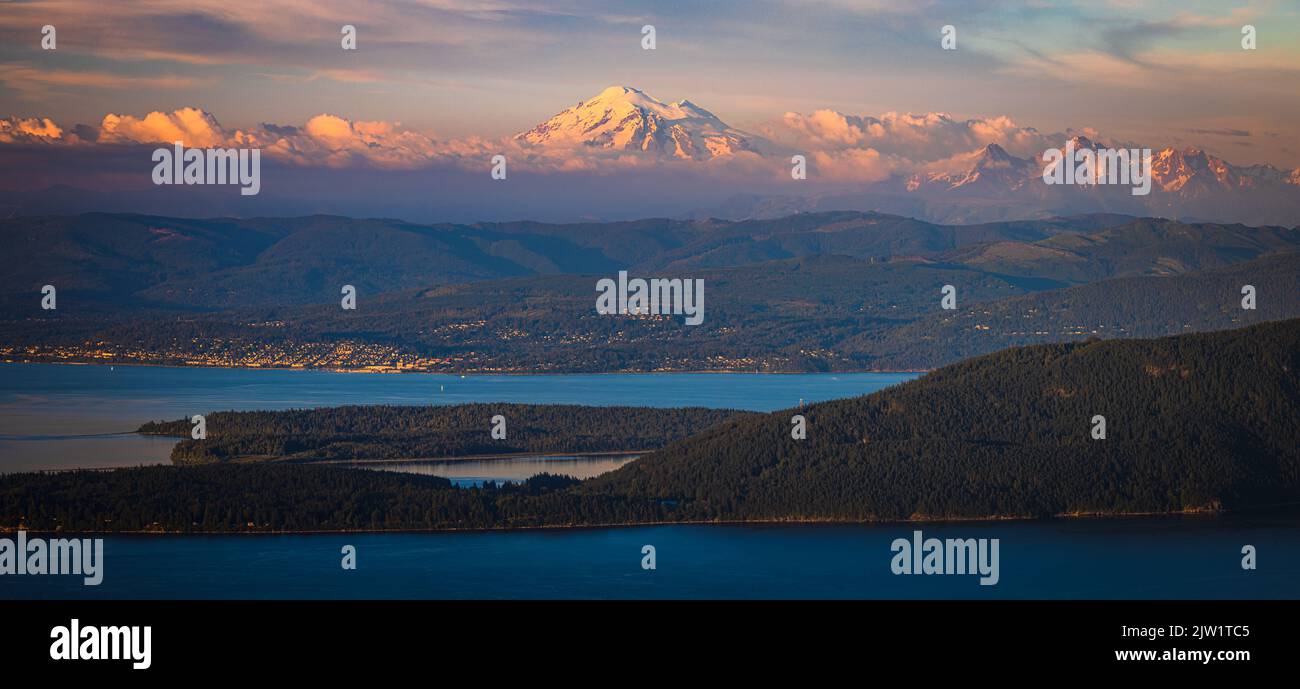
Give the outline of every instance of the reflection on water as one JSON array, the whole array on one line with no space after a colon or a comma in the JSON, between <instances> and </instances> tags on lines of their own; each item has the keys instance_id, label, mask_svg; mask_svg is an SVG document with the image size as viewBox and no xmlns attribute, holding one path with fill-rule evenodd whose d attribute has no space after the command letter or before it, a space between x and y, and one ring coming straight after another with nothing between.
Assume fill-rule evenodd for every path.
<instances>
[{"instance_id":1,"label":"reflection on water","mask_svg":"<svg viewBox=\"0 0 1300 689\"><path fill-rule=\"evenodd\" d=\"M530 477L543 473L566 475L579 479L590 478L616 469L635 459L637 454L593 457L565 456L534 456L479 460L366 462L348 465L364 469L446 477L459 486L480 486L489 480L499 484L505 482L520 482Z\"/></svg>"},{"instance_id":2,"label":"reflection on water","mask_svg":"<svg viewBox=\"0 0 1300 689\"><path fill-rule=\"evenodd\" d=\"M76 468L99 469L139 465L170 464L170 451L179 439L124 433L98 436L22 436L10 435L0 436L0 474L42 470L56 470Z\"/></svg>"}]
</instances>

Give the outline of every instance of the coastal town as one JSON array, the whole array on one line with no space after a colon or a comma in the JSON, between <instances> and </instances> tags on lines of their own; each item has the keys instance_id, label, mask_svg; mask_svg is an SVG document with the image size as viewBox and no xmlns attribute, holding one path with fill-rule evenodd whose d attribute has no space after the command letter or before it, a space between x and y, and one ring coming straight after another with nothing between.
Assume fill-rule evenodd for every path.
<instances>
[{"instance_id":1,"label":"coastal town","mask_svg":"<svg viewBox=\"0 0 1300 689\"><path fill-rule=\"evenodd\" d=\"M0 363L40 363L186 366L220 368L249 368L319 370L370 373L502 373L514 374L570 371L572 367L563 363L532 360L513 362L487 352L467 351L441 356L422 355L395 346L350 340L334 342L232 341L215 339L184 348L148 349L103 341L60 345L0 345ZM675 358L649 369L633 369L652 372L717 371L789 371L790 359L779 357L711 356L703 359Z\"/></svg>"}]
</instances>

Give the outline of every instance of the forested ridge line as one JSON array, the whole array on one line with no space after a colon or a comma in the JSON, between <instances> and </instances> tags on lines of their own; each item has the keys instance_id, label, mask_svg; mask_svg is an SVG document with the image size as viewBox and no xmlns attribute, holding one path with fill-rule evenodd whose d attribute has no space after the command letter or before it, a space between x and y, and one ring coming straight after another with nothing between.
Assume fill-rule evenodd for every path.
<instances>
[{"instance_id":1,"label":"forested ridge line","mask_svg":"<svg viewBox=\"0 0 1300 689\"><path fill-rule=\"evenodd\" d=\"M1226 331L1144 340L1108 340L1014 348L939 369L919 379L860 398L831 401L724 424L650 454L611 473L588 480L578 490L587 493L674 500L691 518L778 518L795 516L855 519L966 518L991 515L1032 516L1079 513L1175 512L1300 501L1300 319ZM806 419L807 439L792 439L792 416L797 412ZM1099 416L1105 423L1105 439L1094 437Z\"/></svg>"},{"instance_id":2,"label":"forested ridge line","mask_svg":"<svg viewBox=\"0 0 1300 689\"><path fill-rule=\"evenodd\" d=\"M0 477L0 527L33 529L218 531L499 528L681 522L770 521L870 521L921 519L1028 518L1075 514L1138 514L1255 509L1300 501L1300 319L1234 330L1145 340L1109 340L1015 348L943 368L913 381L865 396L765 414L739 415L652 452L608 474L583 481L546 476L518 486L458 488L441 479L330 467L272 463L210 465ZM806 439L792 438L793 416L805 417ZM1098 416L1105 418L1105 438L1094 436Z\"/></svg>"},{"instance_id":3,"label":"forested ridge line","mask_svg":"<svg viewBox=\"0 0 1300 689\"><path fill-rule=\"evenodd\" d=\"M139 433L182 437L170 455L176 464L287 460L297 461L437 458L482 455L579 453L652 450L748 412L723 409L693 408L607 407L494 403L410 406L362 405L276 411L215 412L204 416L205 439L191 439L191 419L143 423ZM494 426L503 437L493 437Z\"/></svg>"}]
</instances>

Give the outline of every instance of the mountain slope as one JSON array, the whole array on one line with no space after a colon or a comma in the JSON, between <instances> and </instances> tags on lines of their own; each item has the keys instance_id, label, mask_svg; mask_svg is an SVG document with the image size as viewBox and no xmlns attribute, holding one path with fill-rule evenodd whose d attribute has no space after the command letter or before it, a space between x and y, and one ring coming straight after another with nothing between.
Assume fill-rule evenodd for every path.
<instances>
[{"instance_id":1,"label":"mountain slope","mask_svg":"<svg viewBox=\"0 0 1300 689\"><path fill-rule=\"evenodd\" d=\"M1293 226L1300 222L1300 170L1281 170L1269 165L1238 166L1198 148L1152 147L1150 194L1133 195L1129 184L1047 185L1042 180L1044 165L1036 155L1020 158L993 143L979 149L956 153L944 164L952 169L901 173L875 183L851 188L828 181L824 188L802 196L777 196L769 194L736 195L711 212L716 216L737 219L775 217L792 213L838 210L870 210L913 217L936 223L963 224L1089 213L1112 213L1139 216L1161 216L1189 222L1211 222ZM1100 149L1103 144L1077 136L1047 145L1062 148L1071 140L1077 149Z\"/></svg>"},{"instance_id":2,"label":"mountain slope","mask_svg":"<svg viewBox=\"0 0 1300 689\"><path fill-rule=\"evenodd\" d=\"M712 370L819 371L928 369L1009 346L1096 337L1157 336L1218 329L1300 315L1300 247L1294 231L1134 220L1132 234L1146 238L1133 244L1120 231L1062 234L1035 242L975 244L929 258L859 259L846 256L808 256L735 267L680 267L632 275L704 279L706 316L699 326L683 326L681 317L603 316L595 313L594 284L606 274L530 276L373 295L364 294L357 311L342 311L337 303L295 308L249 308L214 314L153 317L124 312L116 322L81 318L73 312L48 315L27 304L31 317L0 321L0 354L11 360L141 361L238 365L362 368L368 366L438 371L597 371ZM957 310L939 309L940 288L948 283L958 288ZM1257 287L1258 309L1241 309L1241 286ZM835 232L813 232L809 236L831 237Z\"/></svg>"},{"instance_id":3,"label":"mountain slope","mask_svg":"<svg viewBox=\"0 0 1300 689\"><path fill-rule=\"evenodd\" d=\"M907 191L933 191L956 192L965 195L998 194L1019 190L1041 175L1041 168L1031 160L1014 157L998 144L988 144L985 148L967 155L967 168L957 172L932 173L927 175L914 175L907 182Z\"/></svg>"},{"instance_id":4,"label":"mountain slope","mask_svg":"<svg viewBox=\"0 0 1300 689\"><path fill-rule=\"evenodd\" d=\"M1009 347L1077 340L1090 337L1111 338L1155 337L1190 332L1202 332L1300 316L1300 253L1293 252L1266 256L1236 265L1166 277L1150 276L1116 278L1060 290L1029 294L990 302L962 304L955 311L930 314L891 330L864 333L841 345L847 350L869 351L874 368L930 368ZM1256 310L1246 310L1241 307L1242 289L1247 284L1256 287Z\"/></svg>"},{"instance_id":5,"label":"mountain slope","mask_svg":"<svg viewBox=\"0 0 1300 689\"><path fill-rule=\"evenodd\" d=\"M59 288L61 313L98 311L109 317L148 308L197 311L227 308L336 303L342 284L353 284L362 295L518 276L609 273L622 269L641 270L730 266L823 253L882 258L893 255L929 255L978 241L1041 239L1063 232L1106 227L1115 219L1100 217L1064 223L1046 221L974 228L946 227L879 213L844 212L806 215L772 221L729 222L656 219L610 223L549 224L532 222L420 225L385 219L353 219L334 216L192 220L153 216L106 214L0 220L0 267L10 279L0 286L0 313L42 316L36 296L45 283Z\"/></svg>"},{"instance_id":6,"label":"mountain slope","mask_svg":"<svg viewBox=\"0 0 1300 689\"><path fill-rule=\"evenodd\" d=\"M284 226L259 226L235 219L193 220L132 215L93 213L75 216L22 218L0 220L0 240L5 248L0 264L7 279L0 293L32 295L49 283L68 294L82 294L90 301L114 302L118 308L129 301L148 301L132 295L169 280L186 280L209 275L254 261L258 255L291 234Z\"/></svg>"},{"instance_id":7,"label":"mountain slope","mask_svg":"<svg viewBox=\"0 0 1300 689\"><path fill-rule=\"evenodd\" d=\"M1236 330L1159 339L1051 345L1008 350L940 369L920 379L861 398L829 402L732 422L709 430L584 484L582 492L630 501L673 501L672 515L680 519L836 519L849 520L1050 515L1054 514L1177 511L1224 507L1237 510L1300 499L1300 325L1299 319ZM798 412L807 417L807 440L791 439L791 414ZM1089 436L1095 414L1106 418L1106 439L1097 441Z\"/></svg>"},{"instance_id":8,"label":"mountain slope","mask_svg":"<svg viewBox=\"0 0 1300 689\"><path fill-rule=\"evenodd\" d=\"M1148 275L1173 275L1225 266L1256 258L1271 252L1300 249L1300 228L1252 227L1206 223L1184 223L1158 218L1142 218L1089 233L1061 233L1030 243L1023 242L993 241L948 252L938 259L958 263L989 272L1046 276L1075 284L1112 278Z\"/></svg>"},{"instance_id":9,"label":"mountain slope","mask_svg":"<svg viewBox=\"0 0 1300 689\"><path fill-rule=\"evenodd\" d=\"M666 104L637 89L624 86L611 86L596 96L561 112L530 130L516 135L516 140L532 145L551 146L580 146L617 151L640 151L664 157L694 160L706 160L756 148L757 138L728 126L710 112L686 100Z\"/></svg>"}]
</instances>

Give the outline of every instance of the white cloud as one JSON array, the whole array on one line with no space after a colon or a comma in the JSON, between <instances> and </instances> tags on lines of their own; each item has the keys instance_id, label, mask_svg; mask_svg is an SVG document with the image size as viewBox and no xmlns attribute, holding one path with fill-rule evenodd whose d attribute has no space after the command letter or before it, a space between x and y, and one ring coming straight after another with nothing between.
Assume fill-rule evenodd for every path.
<instances>
[{"instance_id":1,"label":"white cloud","mask_svg":"<svg viewBox=\"0 0 1300 689\"><path fill-rule=\"evenodd\" d=\"M213 116L198 108L182 108L171 113L151 112L142 118L125 115L108 114L103 118L100 128L100 141L107 143L169 143L180 141L191 147L208 147L224 145L230 138Z\"/></svg>"},{"instance_id":2,"label":"white cloud","mask_svg":"<svg viewBox=\"0 0 1300 689\"><path fill-rule=\"evenodd\" d=\"M1041 148L1045 139L1033 128L1020 126L1007 116L958 120L944 113L904 114L889 112L878 117L848 115L828 110L820 110L810 114L786 113L779 122L764 129L764 134L775 141L796 149L816 151L844 151L852 149L871 149L883 155L921 164L949 157L955 152L973 150L995 142L1016 155L1028 155Z\"/></svg>"},{"instance_id":3,"label":"white cloud","mask_svg":"<svg viewBox=\"0 0 1300 689\"><path fill-rule=\"evenodd\" d=\"M0 143L56 142L62 139L64 131L49 118L26 118L8 117L0 119Z\"/></svg>"},{"instance_id":4,"label":"white cloud","mask_svg":"<svg viewBox=\"0 0 1300 689\"><path fill-rule=\"evenodd\" d=\"M1038 154L1048 139L1004 116L959 120L942 113L910 114L886 113L877 117L846 115L826 109L807 114L789 113L762 129L770 141L760 141L759 152L741 151L703 161L668 160L634 151L604 149L581 144L526 145L513 138L487 139L476 137L443 139L404 127L398 122L352 120L332 114L319 114L296 126L265 124L249 128L228 130L211 113L190 106L170 112L153 111L144 115L108 114L100 124L98 145L150 144L167 145L180 141L191 147L260 147L267 158L297 165L339 168L355 166L404 169L451 165L486 171L494 154L506 154L512 172L610 172L666 166L690 166L721 177L787 176L790 151L805 153L819 180L867 183L917 171L943 169L963 162L968 152L996 143L1022 158ZM0 119L0 143L47 142L84 143L49 119Z\"/></svg>"}]
</instances>

